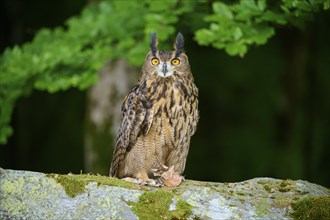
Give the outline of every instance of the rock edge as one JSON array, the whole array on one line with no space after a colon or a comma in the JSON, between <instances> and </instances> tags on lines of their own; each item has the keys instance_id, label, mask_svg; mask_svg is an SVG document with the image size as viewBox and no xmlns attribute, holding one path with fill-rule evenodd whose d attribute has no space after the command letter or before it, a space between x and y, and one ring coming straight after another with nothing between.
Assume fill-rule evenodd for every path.
<instances>
[{"instance_id":1,"label":"rock edge","mask_svg":"<svg viewBox=\"0 0 330 220\"><path fill-rule=\"evenodd\" d=\"M88 175L73 175L47 174L35 172L4 169L0 168L0 219L12 218L29 219L137 219L197 219L292 219L292 205L302 199L318 197L323 197L330 202L330 190L319 185L300 180L282 180L270 178L257 178L235 183L224 183L204 182L189 180L185 181L182 185L176 188L161 188L143 187L132 184L127 184L119 180L107 177ZM324 212L330 212L328 207Z\"/></svg>"}]
</instances>

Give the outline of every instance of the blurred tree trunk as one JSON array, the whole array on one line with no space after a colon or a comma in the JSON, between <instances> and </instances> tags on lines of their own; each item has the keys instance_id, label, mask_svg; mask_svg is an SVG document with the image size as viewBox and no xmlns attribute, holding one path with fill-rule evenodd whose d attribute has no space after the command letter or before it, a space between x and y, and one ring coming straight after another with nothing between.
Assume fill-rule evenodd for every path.
<instances>
[{"instance_id":1,"label":"blurred tree trunk","mask_svg":"<svg viewBox=\"0 0 330 220\"><path fill-rule=\"evenodd\" d=\"M288 30L284 35L284 42L286 59L286 66L285 75L283 81L284 86L283 90L285 98L285 107L280 118L280 128L281 134L282 146L291 147L295 140L295 135L294 135L296 127L298 113L301 106L301 93L303 81L304 74L306 66L306 61L307 51L305 34L300 31L296 29Z\"/></svg>"},{"instance_id":2,"label":"blurred tree trunk","mask_svg":"<svg viewBox=\"0 0 330 220\"><path fill-rule=\"evenodd\" d=\"M306 121L306 118L301 117L304 113L304 95L305 79L308 54L308 38L306 34L298 29L295 28L284 31L280 36L284 47L285 68L282 80L283 103L282 108L277 117L278 150L281 154L276 163L282 167L277 170L285 171L278 175L289 176L293 178L297 178L303 175L304 169L302 162L303 156L301 153L302 147L301 140L303 139L302 134L303 127ZM302 166L296 166L296 164L300 164Z\"/></svg>"},{"instance_id":3,"label":"blurred tree trunk","mask_svg":"<svg viewBox=\"0 0 330 220\"><path fill-rule=\"evenodd\" d=\"M136 69L131 67L123 60L119 60L115 62L107 62L99 73L99 81L88 90L87 95L87 108L85 120L84 159L85 171L89 172L98 173L104 175L108 175L109 170L116 137L119 128L121 115L121 105L124 98L130 90L138 75Z\"/></svg>"},{"instance_id":4,"label":"blurred tree trunk","mask_svg":"<svg viewBox=\"0 0 330 220\"><path fill-rule=\"evenodd\" d=\"M318 90L317 85L322 84L318 81L317 64L316 31L314 26L307 26L304 32L297 29L291 31L287 31L285 37L285 42L287 66L284 81L284 92L286 100L286 107L279 118L280 124L279 130L281 133L281 145L287 148L285 152L293 151L297 159L301 154L299 170L294 170L293 163L286 169L291 170L290 176L303 176L303 178L308 180L312 177L313 169L312 158L315 153L314 145L316 128L318 100Z\"/></svg>"},{"instance_id":5,"label":"blurred tree trunk","mask_svg":"<svg viewBox=\"0 0 330 220\"><path fill-rule=\"evenodd\" d=\"M314 141L315 139L315 132L317 128L317 107L319 103L318 96L318 89L317 87L318 83L317 60L317 52L318 48L316 46L316 30L314 26L309 26L306 30L306 43L308 58L306 64L305 82L306 92L304 93L306 105L304 130L302 131L303 139L302 143L303 161L303 166L304 172L303 177L309 180L313 174L313 161L312 159L315 153L314 147L315 147Z\"/></svg>"}]
</instances>

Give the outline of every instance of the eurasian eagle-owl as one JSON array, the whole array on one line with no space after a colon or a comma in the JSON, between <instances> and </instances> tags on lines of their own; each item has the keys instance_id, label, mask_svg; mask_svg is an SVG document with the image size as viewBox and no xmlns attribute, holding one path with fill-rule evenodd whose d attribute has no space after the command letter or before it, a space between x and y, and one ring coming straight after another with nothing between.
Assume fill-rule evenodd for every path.
<instances>
[{"instance_id":1,"label":"eurasian eagle-owl","mask_svg":"<svg viewBox=\"0 0 330 220\"><path fill-rule=\"evenodd\" d=\"M199 117L198 104L198 90L194 82L187 55L183 51L184 40L182 34L178 33L174 46L174 51L168 50L157 50L158 41L154 33L151 40L151 48L146 57L142 70L142 74L137 85L131 90L124 100L122 106L122 120L121 125L117 139L110 171L110 176L121 178L126 177L131 177L136 178L143 182L148 182L150 177L158 175L156 171L160 171L165 172L159 175L165 180L173 178L175 183L164 184L177 186L181 182L181 178L177 181L175 175L179 178L184 171L190 143L191 136L195 133ZM171 171L171 175L165 173Z\"/></svg>"}]
</instances>

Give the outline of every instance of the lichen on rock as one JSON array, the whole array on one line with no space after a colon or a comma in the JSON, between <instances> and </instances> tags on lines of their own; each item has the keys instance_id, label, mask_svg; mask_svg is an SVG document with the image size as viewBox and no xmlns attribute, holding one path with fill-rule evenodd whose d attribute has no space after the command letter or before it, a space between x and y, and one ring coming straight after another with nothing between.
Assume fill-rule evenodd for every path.
<instances>
[{"instance_id":1,"label":"lichen on rock","mask_svg":"<svg viewBox=\"0 0 330 220\"><path fill-rule=\"evenodd\" d=\"M329 201L330 191L326 188L306 181L280 180L269 178L258 178L236 183L216 183L188 180L176 188L165 188L144 187L113 178L103 176L82 174L76 175L45 174L35 172L0 169L0 219L48 219L177 219L303 219L307 216L317 219L327 219L329 215Z\"/></svg>"}]
</instances>

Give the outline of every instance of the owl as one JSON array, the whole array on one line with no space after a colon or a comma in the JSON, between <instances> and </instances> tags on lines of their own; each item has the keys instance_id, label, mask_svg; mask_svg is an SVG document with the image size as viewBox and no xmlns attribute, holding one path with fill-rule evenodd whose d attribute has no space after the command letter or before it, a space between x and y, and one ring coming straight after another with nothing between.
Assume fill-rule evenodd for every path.
<instances>
[{"instance_id":1,"label":"owl","mask_svg":"<svg viewBox=\"0 0 330 220\"><path fill-rule=\"evenodd\" d=\"M161 179L163 184L170 186L176 186L180 184L183 179L182 175L184 171L190 143L191 136L195 133L199 118L198 101L198 89L194 83L194 79L192 74L187 56L183 50L184 43L184 39L181 33L178 33L174 46L174 50L158 50L157 46L158 42L156 34L153 34L151 41L151 47L145 59L142 69L142 73L137 85L133 88L125 98L122 105L122 118L121 125L117 139L110 170L110 176L120 178L128 177L146 183L150 183L154 179Z\"/></svg>"}]
</instances>

